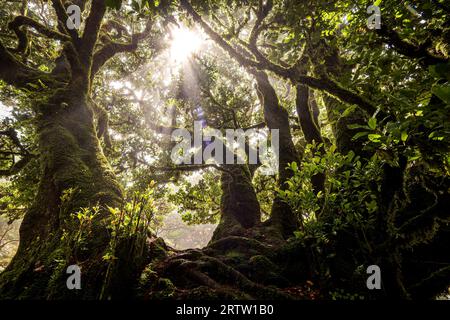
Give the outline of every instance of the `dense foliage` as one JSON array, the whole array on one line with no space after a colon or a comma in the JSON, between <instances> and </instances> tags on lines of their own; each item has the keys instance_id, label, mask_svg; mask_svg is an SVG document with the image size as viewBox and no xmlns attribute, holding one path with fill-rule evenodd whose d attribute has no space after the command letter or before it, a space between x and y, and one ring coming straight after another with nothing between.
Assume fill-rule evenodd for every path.
<instances>
[{"instance_id":1,"label":"dense foliage","mask_svg":"<svg viewBox=\"0 0 450 320\"><path fill-rule=\"evenodd\" d=\"M0 276L0 298L119 298L129 296L144 298L331 298L336 299L433 298L446 292L450 284L450 218L449 214L450 162L450 7L446 0L422 0L409 5L393 1L252 0L240 1L161 0L3 1L0 10L0 211L0 253L9 223L22 220L18 253ZM196 120L206 128L279 130L278 174L271 176L263 175L260 164L174 164L171 157L175 143L170 135L182 127L193 133ZM159 238L165 219L176 214L188 225L218 224L210 242L203 250L176 251ZM65 267L80 263L89 285L81 293L65 290ZM367 266L376 264L382 269L383 291L366 289ZM73 3L82 9L80 30L68 28L66 8ZM379 28L368 28L369 4L381 8ZM186 242L197 245L194 237L205 238L204 229L195 229ZM180 241L170 225L167 221L168 244Z\"/></svg>"}]
</instances>

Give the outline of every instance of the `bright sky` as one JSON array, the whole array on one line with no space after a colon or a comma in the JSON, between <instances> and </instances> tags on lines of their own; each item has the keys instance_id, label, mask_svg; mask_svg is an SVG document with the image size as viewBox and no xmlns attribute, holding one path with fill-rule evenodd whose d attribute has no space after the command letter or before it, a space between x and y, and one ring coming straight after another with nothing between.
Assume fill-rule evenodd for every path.
<instances>
[{"instance_id":1,"label":"bright sky","mask_svg":"<svg viewBox=\"0 0 450 320\"><path fill-rule=\"evenodd\" d=\"M161 53L157 59L163 62L159 71L159 73L154 73L151 80L162 83L167 87L170 85L174 77L179 71L180 67L194 54L199 53L206 45L207 36L196 29L189 29L184 26L171 28L169 38L170 44L169 49ZM133 87L133 86L130 82L125 79L115 80L109 82L109 86L115 91L125 88L132 90L140 99L142 92ZM156 96L159 92L155 92Z\"/></svg>"},{"instance_id":2,"label":"bright sky","mask_svg":"<svg viewBox=\"0 0 450 320\"><path fill-rule=\"evenodd\" d=\"M184 27L179 27L171 30L171 36L170 57L172 61L178 64L185 62L191 55L199 51L204 43L205 40L201 33L195 30L190 30Z\"/></svg>"}]
</instances>

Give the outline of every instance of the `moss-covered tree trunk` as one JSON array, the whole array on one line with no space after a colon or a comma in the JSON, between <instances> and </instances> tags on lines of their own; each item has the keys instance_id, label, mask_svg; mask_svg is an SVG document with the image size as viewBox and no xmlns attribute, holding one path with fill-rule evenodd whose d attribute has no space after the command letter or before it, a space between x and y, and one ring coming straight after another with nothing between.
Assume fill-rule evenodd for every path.
<instances>
[{"instance_id":1,"label":"moss-covered tree trunk","mask_svg":"<svg viewBox=\"0 0 450 320\"><path fill-rule=\"evenodd\" d=\"M296 85L296 109L301 127L306 141L309 144L316 143L314 144L319 145L324 142L320 130L318 119L318 109L312 96L312 90L303 85ZM311 177L311 181L314 191L316 194L324 189L325 176L324 173L317 173ZM316 150L323 153L324 149L323 145Z\"/></svg>"},{"instance_id":2,"label":"moss-covered tree trunk","mask_svg":"<svg viewBox=\"0 0 450 320\"><path fill-rule=\"evenodd\" d=\"M0 276L0 298L98 298L104 283L105 262L101 259L109 245L109 207L118 207L122 200L122 190L113 173L99 143L94 117L93 104L90 100L91 82L96 71L117 52L133 50L137 44L110 49L109 55L94 54L106 8L106 1L100 0L91 2L89 14L85 21L82 35L76 30L68 30L65 25L65 9L59 1L52 2L58 18L58 33L47 31L46 35L64 41L64 47L52 73L45 73L22 64L12 53L0 45L0 67L7 67L17 76L11 77L0 71L0 78L16 88L36 89L35 96L42 96L33 109L36 115L34 121L38 138L41 175L37 194L32 206L27 210L20 229L20 243L17 253L8 267ZM69 290L66 285L66 267L76 263L81 269L81 290ZM29 41L26 37L18 41Z\"/></svg>"},{"instance_id":3,"label":"moss-covered tree trunk","mask_svg":"<svg viewBox=\"0 0 450 320\"><path fill-rule=\"evenodd\" d=\"M350 151L354 151L356 155L364 157L368 155L363 149L362 142L352 140L355 134L361 131L360 129L352 129L347 126L354 124L365 124L367 115L361 109L357 107L351 112L344 116L344 113L351 105L345 103L329 95L326 94L322 95L328 118L331 124L332 130L334 136L337 149L341 154L346 154ZM323 43L325 51L325 69L321 66L316 65L315 71L319 74L323 76L338 79L346 74L351 73L351 67L344 64L340 57L339 50Z\"/></svg>"},{"instance_id":4,"label":"moss-covered tree trunk","mask_svg":"<svg viewBox=\"0 0 450 320\"><path fill-rule=\"evenodd\" d=\"M276 93L273 87L270 83L267 74L260 71L254 72L257 83L258 93L259 98L263 107L265 121L269 129L274 129L279 130L279 168L278 187L282 190L287 187L285 183L293 174L287 167L289 163L300 161L293 142L290 128L289 119L287 111L280 106ZM271 212L270 223L280 231L283 237L289 237L297 229L298 223L297 218L289 205L284 202L277 196L275 196Z\"/></svg>"},{"instance_id":5,"label":"moss-covered tree trunk","mask_svg":"<svg viewBox=\"0 0 450 320\"><path fill-rule=\"evenodd\" d=\"M303 134L307 143L313 143L314 140L318 144L323 142L318 121L318 114L314 113L310 103L311 97L310 90L307 86L301 85L296 85L296 109Z\"/></svg>"},{"instance_id":6,"label":"moss-covered tree trunk","mask_svg":"<svg viewBox=\"0 0 450 320\"><path fill-rule=\"evenodd\" d=\"M96 283L94 275L91 279L90 262L101 260L102 255L109 242L107 229L107 206L118 207L122 197L122 191L103 153L96 134L92 110L88 101L87 90L70 85L64 88L55 90L52 95L37 107L38 116L36 120L42 176L34 204L26 213L20 229L20 245L17 253L5 272L0 277L0 294L5 297L56 297L62 293L70 295L70 291L65 288L66 266L72 264L79 264L83 273L83 289L81 295L95 297L101 283ZM80 226L78 219L73 215L83 208L87 208L99 205L99 211L89 226Z\"/></svg>"},{"instance_id":7,"label":"moss-covered tree trunk","mask_svg":"<svg viewBox=\"0 0 450 320\"><path fill-rule=\"evenodd\" d=\"M247 165L226 165L226 171L222 171L221 180L221 187L222 191L221 204L221 215L219 224L213 234L212 242L231 235L243 235L245 230L253 227L260 223L261 216L259 203L257 199L255 191L252 184L252 176Z\"/></svg>"}]
</instances>

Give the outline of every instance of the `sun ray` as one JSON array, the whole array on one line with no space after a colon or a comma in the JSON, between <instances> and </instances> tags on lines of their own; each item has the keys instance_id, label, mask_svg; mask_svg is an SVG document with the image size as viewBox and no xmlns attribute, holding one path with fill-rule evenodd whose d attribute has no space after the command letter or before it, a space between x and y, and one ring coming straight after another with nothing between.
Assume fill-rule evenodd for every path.
<instances>
[{"instance_id":1,"label":"sun ray","mask_svg":"<svg viewBox=\"0 0 450 320\"><path fill-rule=\"evenodd\" d=\"M190 30L184 27L172 29L171 34L172 39L170 49L170 59L176 63L183 63L193 54L197 53L201 47L204 42L199 32L197 32L194 30Z\"/></svg>"}]
</instances>

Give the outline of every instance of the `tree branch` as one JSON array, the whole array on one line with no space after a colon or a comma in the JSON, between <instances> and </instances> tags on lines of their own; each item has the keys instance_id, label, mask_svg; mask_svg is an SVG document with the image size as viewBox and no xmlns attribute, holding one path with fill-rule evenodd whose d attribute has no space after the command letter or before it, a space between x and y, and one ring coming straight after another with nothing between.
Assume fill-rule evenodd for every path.
<instances>
[{"instance_id":1,"label":"tree branch","mask_svg":"<svg viewBox=\"0 0 450 320\"><path fill-rule=\"evenodd\" d=\"M81 43L79 49L80 56L80 60L85 63L89 62L99 35L101 23L104 16L106 12L106 0L93 0L91 4L91 9L88 17L86 21L84 32L82 36Z\"/></svg>"},{"instance_id":2,"label":"tree branch","mask_svg":"<svg viewBox=\"0 0 450 320\"><path fill-rule=\"evenodd\" d=\"M208 25L194 9L187 0L180 0L180 3L183 9L192 17L194 21L200 25L208 36L214 41L233 58L240 64L245 67L252 67L256 68L259 66L257 61L251 60L245 57L239 53L226 41Z\"/></svg>"},{"instance_id":3,"label":"tree branch","mask_svg":"<svg viewBox=\"0 0 450 320\"><path fill-rule=\"evenodd\" d=\"M0 79L6 82L7 84L12 85L18 88L26 88L36 90L32 85L40 85L40 81L41 82L46 85L50 86L57 81L48 74L36 69L31 68L27 66L19 61L5 48L0 41Z\"/></svg>"},{"instance_id":4,"label":"tree branch","mask_svg":"<svg viewBox=\"0 0 450 320\"><path fill-rule=\"evenodd\" d=\"M65 41L70 40L70 37L55 30L52 30L41 24L35 20L29 17L25 16L16 16L8 25L9 29L13 30L17 36L19 40L18 46L16 50L18 52L23 52L19 49L26 47L27 37L26 33L20 28L23 26L28 26L34 29L41 34L49 38L57 40Z\"/></svg>"},{"instance_id":5,"label":"tree branch","mask_svg":"<svg viewBox=\"0 0 450 320\"><path fill-rule=\"evenodd\" d=\"M16 146L21 152L6 152L0 151L1 153L5 154L9 154L15 156L16 155L20 155L21 159L17 162L12 165L9 169L4 170L0 170L0 176L10 176L16 174L30 162L35 156L28 151L19 140L17 133L13 128L9 128L0 132L0 135L8 137L12 144ZM14 156L11 160L14 162Z\"/></svg>"},{"instance_id":6,"label":"tree branch","mask_svg":"<svg viewBox=\"0 0 450 320\"><path fill-rule=\"evenodd\" d=\"M252 47L256 48L257 46L257 42L259 35L263 29L263 25L262 24L264 20L267 16L273 7L273 2L272 0L268 0L266 4L265 3L264 5L262 0L259 1L259 6L257 14L257 19L251 31L249 38L249 46Z\"/></svg>"},{"instance_id":7,"label":"tree branch","mask_svg":"<svg viewBox=\"0 0 450 320\"><path fill-rule=\"evenodd\" d=\"M449 59L442 57L436 56L431 54L428 50L431 44L431 40L427 40L422 45L416 46L402 39L397 32L383 24L382 28L376 30L384 42L393 47L396 51L405 56L412 58L419 59L421 64L426 67L440 63L445 63L449 61Z\"/></svg>"},{"instance_id":8,"label":"tree branch","mask_svg":"<svg viewBox=\"0 0 450 320\"><path fill-rule=\"evenodd\" d=\"M35 156L36 155L30 154L26 154L28 155L22 157L19 161L13 164L9 169L1 170L0 171L0 177L9 176L15 175L16 174L26 166Z\"/></svg>"},{"instance_id":9,"label":"tree branch","mask_svg":"<svg viewBox=\"0 0 450 320\"><path fill-rule=\"evenodd\" d=\"M58 20L58 27L62 33L63 32L69 34L74 44L78 42L79 41L79 37L78 32L74 29L69 29L66 24L68 17L67 13L64 7L61 2L61 0L52 0L52 4L57 16ZM81 5L84 9L84 2L86 1L83 1L77 5Z\"/></svg>"},{"instance_id":10,"label":"tree branch","mask_svg":"<svg viewBox=\"0 0 450 320\"><path fill-rule=\"evenodd\" d=\"M19 148L19 150L25 154L27 154L29 153L26 149L22 144L19 139L17 135L17 133L13 128L9 128L6 130L0 131L0 135L7 136L13 143L15 145Z\"/></svg>"},{"instance_id":11,"label":"tree branch","mask_svg":"<svg viewBox=\"0 0 450 320\"><path fill-rule=\"evenodd\" d=\"M188 0L180 0L181 7L191 16L194 21L200 25L208 36L214 41L243 67L253 73L250 69L266 70L271 71L283 78L289 80L295 84L303 84L315 89L325 91L337 97L341 100L348 103L357 105L371 115L376 112L376 108L362 97L355 93L342 87L330 79L324 78L319 79L300 74L296 69L297 63L288 68L275 64L263 56L259 51L254 53L258 61L252 59L248 59L238 52L226 41L206 23L190 4Z\"/></svg>"},{"instance_id":12,"label":"tree branch","mask_svg":"<svg viewBox=\"0 0 450 320\"><path fill-rule=\"evenodd\" d=\"M131 42L127 43L120 43L111 41L103 46L102 48L95 52L93 59L93 63L91 73L91 77L95 76L95 75L106 62L113 57L118 53L125 52L132 52L136 50L140 41L144 40L150 33L151 27L151 20L146 25L145 29L142 33L133 34L131 37Z\"/></svg>"}]
</instances>

